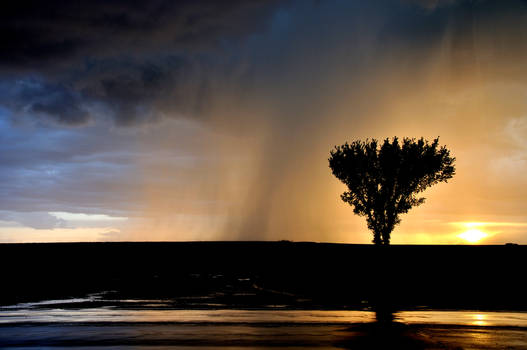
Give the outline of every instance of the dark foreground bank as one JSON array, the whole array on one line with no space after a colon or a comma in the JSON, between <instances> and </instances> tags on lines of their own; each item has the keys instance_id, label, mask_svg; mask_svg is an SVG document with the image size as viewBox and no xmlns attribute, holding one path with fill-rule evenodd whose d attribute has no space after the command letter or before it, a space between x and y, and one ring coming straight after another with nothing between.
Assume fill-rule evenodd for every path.
<instances>
[{"instance_id":1,"label":"dark foreground bank","mask_svg":"<svg viewBox=\"0 0 527 350\"><path fill-rule=\"evenodd\" d=\"M523 286L527 246L389 246L277 242L153 242L145 243L4 244L0 244L0 262L3 271L0 303L6 305L20 302L82 296L92 293L112 293L115 299L137 298L171 300L173 308L260 308L319 309L366 309L373 306L382 305L397 310L424 307L440 309L476 309L527 310L527 303Z\"/></svg>"}]
</instances>

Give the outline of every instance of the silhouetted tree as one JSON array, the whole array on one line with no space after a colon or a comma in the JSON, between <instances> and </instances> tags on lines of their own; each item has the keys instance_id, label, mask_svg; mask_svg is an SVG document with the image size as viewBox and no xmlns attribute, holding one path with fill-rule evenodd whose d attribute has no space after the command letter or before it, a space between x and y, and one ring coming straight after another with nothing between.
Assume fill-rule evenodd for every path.
<instances>
[{"instance_id":1,"label":"silhouetted tree","mask_svg":"<svg viewBox=\"0 0 527 350\"><path fill-rule=\"evenodd\" d=\"M395 226L400 223L399 214L406 213L413 207L423 203L426 198L417 198L418 194L434 184L449 180L455 173L454 162L456 158L450 157L450 151L443 146L439 147L437 138L430 143L422 138L418 140L405 137L400 145L398 137L391 139L385 139L380 148L376 139L363 141L359 140L336 147L330 152L329 165L333 174L347 186L349 191L345 192L341 195L342 200L350 204L353 208L354 213L366 217L368 227L374 234L373 243L377 245L383 244L387 245L390 241L390 235Z\"/></svg>"}]
</instances>

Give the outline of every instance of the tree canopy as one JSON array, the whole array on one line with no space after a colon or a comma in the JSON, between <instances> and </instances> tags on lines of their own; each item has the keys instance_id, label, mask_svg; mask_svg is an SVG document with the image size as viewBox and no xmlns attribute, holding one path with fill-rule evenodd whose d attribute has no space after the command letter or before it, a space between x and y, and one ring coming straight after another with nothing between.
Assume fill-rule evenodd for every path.
<instances>
[{"instance_id":1,"label":"tree canopy","mask_svg":"<svg viewBox=\"0 0 527 350\"><path fill-rule=\"evenodd\" d=\"M455 175L454 158L450 156L450 151L444 146L439 147L439 138L434 139L431 143L423 139L404 138L400 143L398 137L385 139L381 146L376 139L363 141L359 140L336 147L330 152L329 165L333 174L348 187L348 191L341 195L342 200L352 206L355 214L366 217L368 227L374 234L373 243L377 245L384 244L389 244L391 233L396 225L400 223L399 215L407 212L413 207L424 203L425 198L417 196L427 188L440 182L446 182Z\"/></svg>"}]
</instances>

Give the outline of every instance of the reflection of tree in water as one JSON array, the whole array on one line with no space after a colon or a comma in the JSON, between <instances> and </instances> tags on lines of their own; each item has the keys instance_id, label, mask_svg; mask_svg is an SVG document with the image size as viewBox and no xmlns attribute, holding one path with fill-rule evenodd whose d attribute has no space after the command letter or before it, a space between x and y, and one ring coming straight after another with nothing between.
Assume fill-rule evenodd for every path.
<instances>
[{"instance_id":1,"label":"reflection of tree in water","mask_svg":"<svg viewBox=\"0 0 527 350\"><path fill-rule=\"evenodd\" d=\"M394 309L388 305L383 305L385 306L377 306L375 309L376 318L376 322L382 325L390 326L394 321L395 320Z\"/></svg>"},{"instance_id":2,"label":"reflection of tree in water","mask_svg":"<svg viewBox=\"0 0 527 350\"><path fill-rule=\"evenodd\" d=\"M398 311L401 301L394 289L397 285L397 278L387 270L380 269L371 285L370 303L376 317L375 322L356 325L352 326L350 330L353 335L347 340L338 345L347 349L363 350L368 349L398 349L413 350L434 348L430 341L421 336L416 332L416 328L396 321L395 314Z\"/></svg>"},{"instance_id":3,"label":"reflection of tree in water","mask_svg":"<svg viewBox=\"0 0 527 350\"><path fill-rule=\"evenodd\" d=\"M360 350L381 349L394 349L417 350L434 348L430 341L418 334L415 329L407 325L394 320L394 309L386 305L380 306L379 305L374 308L376 315L376 322L352 326L350 330L353 335L348 339L336 345L348 349Z\"/></svg>"}]
</instances>

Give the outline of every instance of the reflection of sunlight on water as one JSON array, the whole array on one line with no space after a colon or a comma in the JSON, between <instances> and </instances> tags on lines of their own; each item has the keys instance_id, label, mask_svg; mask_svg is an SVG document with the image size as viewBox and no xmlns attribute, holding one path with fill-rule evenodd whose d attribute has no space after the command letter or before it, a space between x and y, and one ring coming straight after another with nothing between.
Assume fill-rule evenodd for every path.
<instances>
[{"instance_id":1,"label":"reflection of sunlight on water","mask_svg":"<svg viewBox=\"0 0 527 350\"><path fill-rule=\"evenodd\" d=\"M335 311L313 310L137 310L109 308L63 309L34 309L4 310L0 309L0 323L41 322L166 322L189 323L306 323L334 324L339 323L352 323L373 322L375 318L373 312L367 311Z\"/></svg>"},{"instance_id":2,"label":"reflection of sunlight on water","mask_svg":"<svg viewBox=\"0 0 527 350\"><path fill-rule=\"evenodd\" d=\"M527 312L487 312L463 311L402 311L397 314L397 319L401 322L411 324L443 324L462 325L485 326L510 326L527 327Z\"/></svg>"},{"instance_id":3,"label":"reflection of sunlight on water","mask_svg":"<svg viewBox=\"0 0 527 350\"><path fill-rule=\"evenodd\" d=\"M474 320L472 324L480 326L484 326L488 325L486 321L487 317L485 314L476 314L472 316Z\"/></svg>"},{"instance_id":4,"label":"reflection of sunlight on water","mask_svg":"<svg viewBox=\"0 0 527 350\"><path fill-rule=\"evenodd\" d=\"M476 343L479 345L489 345L493 343L496 343L495 335L488 331L483 330L481 331L474 331L470 332L470 335L474 338L474 343Z\"/></svg>"},{"instance_id":5,"label":"reflection of sunlight on water","mask_svg":"<svg viewBox=\"0 0 527 350\"><path fill-rule=\"evenodd\" d=\"M258 323L281 324L336 324L374 322L375 314L370 311L358 311L342 310L338 311L322 310L206 310L142 309L135 309L112 307L63 309L53 308L30 308L22 307L17 309L0 307L0 324L28 322L50 322L54 323L67 322L155 322L200 323L206 324L217 323L241 323L254 324ZM512 326L527 327L527 312L485 312L459 311L404 311L395 313L396 321L411 324L441 324L487 326Z\"/></svg>"}]
</instances>

